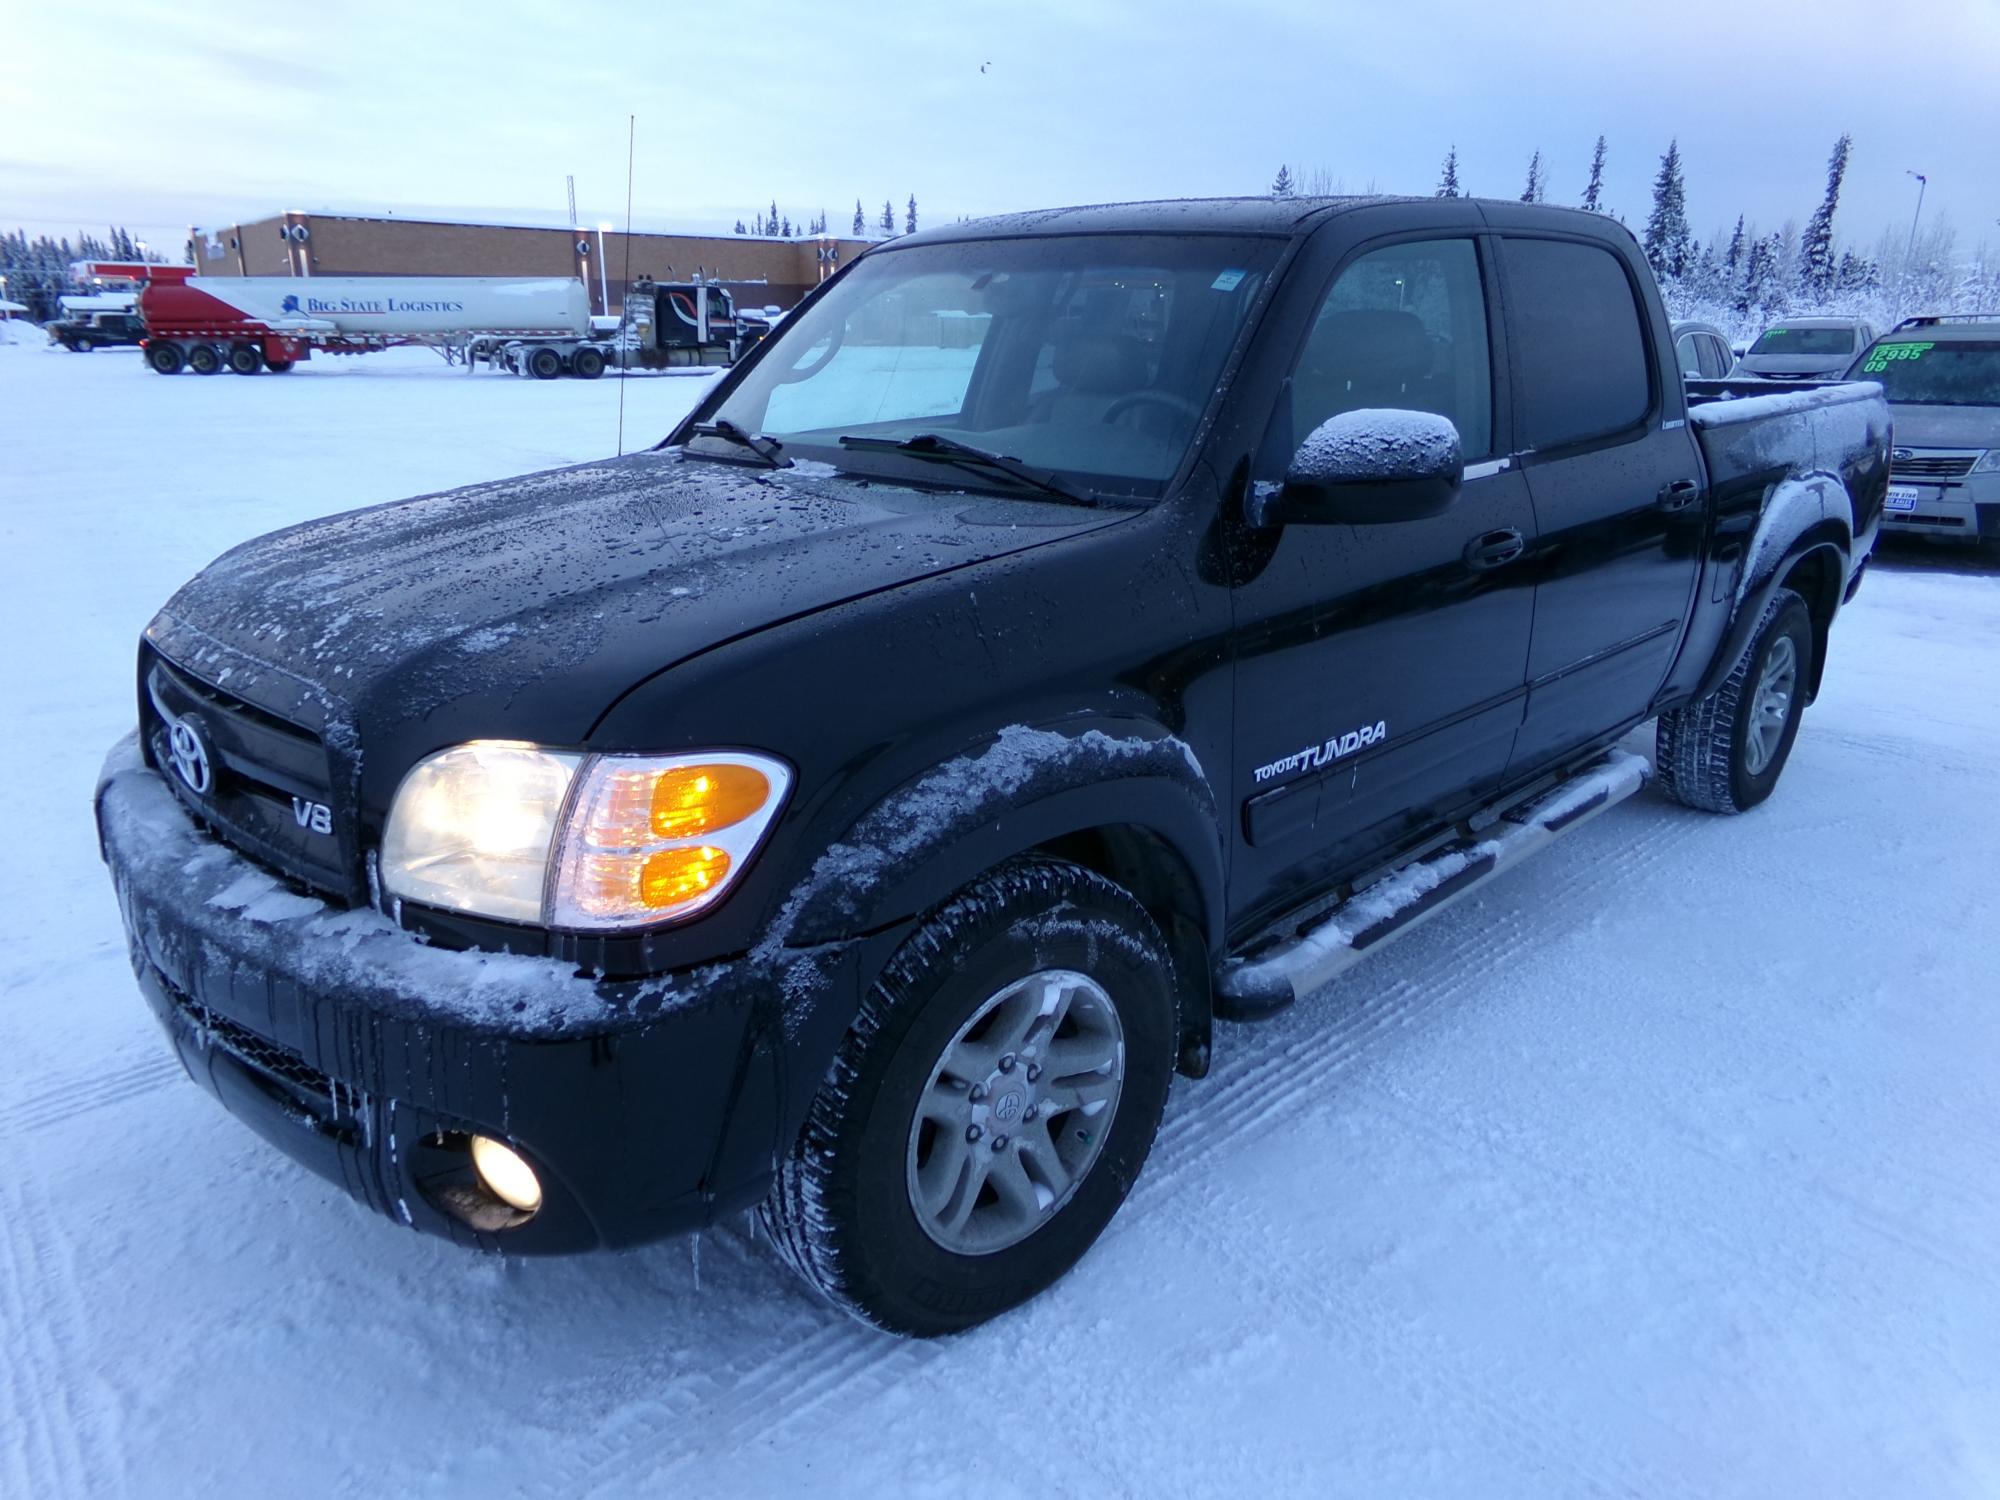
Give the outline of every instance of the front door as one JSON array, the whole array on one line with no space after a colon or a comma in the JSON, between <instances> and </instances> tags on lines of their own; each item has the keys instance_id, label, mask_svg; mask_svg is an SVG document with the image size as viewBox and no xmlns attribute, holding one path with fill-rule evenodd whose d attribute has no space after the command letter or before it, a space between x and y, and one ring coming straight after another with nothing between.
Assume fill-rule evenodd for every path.
<instances>
[{"instance_id":1,"label":"front door","mask_svg":"<svg viewBox=\"0 0 2000 1500\"><path fill-rule=\"evenodd\" d=\"M1247 925L1275 915L1368 863L1446 809L1498 784L1521 719L1532 610L1532 585L1507 559L1512 537L1523 551L1533 543L1533 513L1524 479L1500 454L1486 266L1479 238L1464 234L1360 246L1345 258L1313 308L1254 477L1274 484L1300 442L1330 416L1364 408L1414 409L1448 416L1459 429L1468 476L1458 500L1442 515L1369 525L1288 524L1244 539L1256 555L1238 572L1236 696L1239 842L1232 869L1233 905Z\"/></svg>"}]
</instances>

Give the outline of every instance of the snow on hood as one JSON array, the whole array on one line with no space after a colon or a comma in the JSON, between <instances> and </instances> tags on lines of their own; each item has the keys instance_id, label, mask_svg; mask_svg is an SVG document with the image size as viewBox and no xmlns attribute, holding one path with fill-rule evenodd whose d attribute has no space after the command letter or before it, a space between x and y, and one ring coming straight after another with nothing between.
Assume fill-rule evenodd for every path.
<instances>
[{"instance_id":1,"label":"snow on hood","mask_svg":"<svg viewBox=\"0 0 2000 1500\"><path fill-rule=\"evenodd\" d=\"M176 593L147 633L171 658L255 703L323 725L423 719L453 706L452 718L478 718L478 735L507 735L509 714L532 683L535 737L578 744L613 700L640 679L717 643L860 596L1109 523L1115 513L927 493L815 471L805 474L692 460L666 449L471 487L317 520L252 540L226 554Z\"/></svg>"},{"instance_id":2,"label":"snow on hood","mask_svg":"<svg viewBox=\"0 0 2000 1500\"><path fill-rule=\"evenodd\" d=\"M1925 448L1972 449L2000 447L2000 405L1985 406L1924 405L1891 403L1894 441L1896 445Z\"/></svg>"}]
</instances>

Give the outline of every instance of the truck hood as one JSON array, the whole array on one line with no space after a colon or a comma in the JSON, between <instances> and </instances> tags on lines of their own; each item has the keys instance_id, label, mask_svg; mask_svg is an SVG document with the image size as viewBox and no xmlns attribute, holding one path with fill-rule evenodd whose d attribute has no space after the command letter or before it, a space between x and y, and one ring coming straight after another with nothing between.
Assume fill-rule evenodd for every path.
<instances>
[{"instance_id":1,"label":"truck hood","mask_svg":"<svg viewBox=\"0 0 2000 1500\"><path fill-rule=\"evenodd\" d=\"M1853 361L1853 353L1838 355L1746 355L1738 362L1737 371L1765 378L1780 379L1802 379L1818 377L1838 377Z\"/></svg>"},{"instance_id":2,"label":"truck hood","mask_svg":"<svg viewBox=\"0 0 2000 1500\"><path fill-rule=\"evenodd\" d=\"M775 471L700 460L666 449L326 517L236 547L182 588L148 628L148 639L170 659L230 693L341 742L393 755L480 736L579 745L616 698L652 674L731 639L862 596L1102 527L1130 514L1028 500L921 491L842 475L822 464Z\"/></svg>"},{"instance_id":3,"label":"truck hood","mask_svg":"<svg viewBox=\"0 0 2000 1500\"><path fill-rule=\"evenodd\" d=\"M2000 447L2000 407L1943 405L1891 404L1893 440L1897 447L1960 449L1979 449Z\"/></svg>"}]
</instances>

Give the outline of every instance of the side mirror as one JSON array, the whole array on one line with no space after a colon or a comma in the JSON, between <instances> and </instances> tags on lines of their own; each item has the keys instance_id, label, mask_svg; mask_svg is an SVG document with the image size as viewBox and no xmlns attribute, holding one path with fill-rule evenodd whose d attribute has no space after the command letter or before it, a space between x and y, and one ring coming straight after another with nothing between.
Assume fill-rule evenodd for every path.
<instances>
[{"instance_id":1,"label":"side mirror","mask_svg":"<svg viewBox=\"0 0 2000 1500\"><path fill-rule=\"evenodd\" d=\"M1397 409L1362 409L1336 415L1317 427L1297 450L1281 486L1262 486L1251 498L1250 523L1261 527L1292 523L1376 524L1431 517L1443 513L1454 501L1462 484L1463 464L1460 436L1451 420L1431 413Z\"/></svg>"}]
</instances>

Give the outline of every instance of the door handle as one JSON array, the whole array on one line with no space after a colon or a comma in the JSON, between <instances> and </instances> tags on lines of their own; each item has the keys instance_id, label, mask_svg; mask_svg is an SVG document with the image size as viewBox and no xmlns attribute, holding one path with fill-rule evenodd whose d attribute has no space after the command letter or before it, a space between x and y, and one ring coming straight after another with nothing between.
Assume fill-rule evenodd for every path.
<instances>
[{"instance_id":1,"label":"door handle","mask_svg":"<svg viewBox=\"0 0 2000 1500\"><path fill-rule=\"evenodd\" d=\"M1701 492L1699 482L1691 479L1682 479L1670 483L1662 487L1656 500L1656 509L1670 513L1680 511L1695 503Z\"/></svg>"},{"instance_id":2,"label":"door handle","mask_svg":"<svg viewBox=\"0 0 2000 1500\"><path fill-rule=\"evenodd\" d=\"M1522 533L1516 528L1503 528L1480 534L1466 544L1463 555L1467 566L1477 572L1501 567L1520 558L1526 550L1526 542Z\"/></svg>"}]
</instances>

